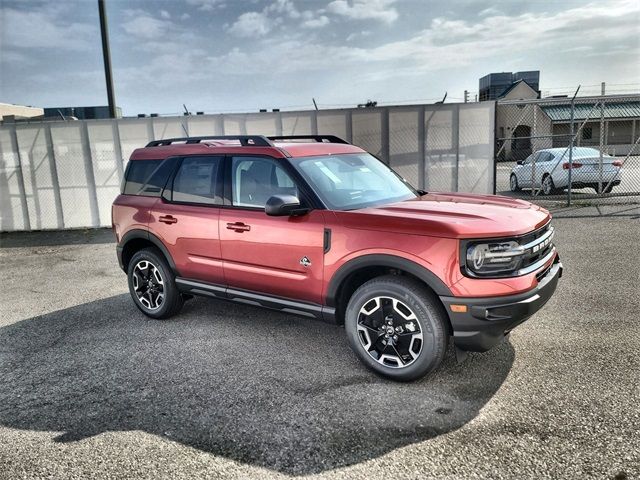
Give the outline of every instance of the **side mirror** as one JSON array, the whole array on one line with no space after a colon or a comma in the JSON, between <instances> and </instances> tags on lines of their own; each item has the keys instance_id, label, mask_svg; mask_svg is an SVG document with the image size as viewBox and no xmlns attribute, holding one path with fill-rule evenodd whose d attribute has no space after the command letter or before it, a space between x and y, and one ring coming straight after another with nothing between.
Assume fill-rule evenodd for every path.
<instances>
[{"instance_id":1,"label":"side mirror","mask_svg":"<svg viewBox=\"0 0 640 480\"><path fill-rule=\"evenodd\" d=\"M523 165L524 163L524 161L522 160L518 160L517 163L517 165Z\"/></svg>"},{"instance_id":2,"label":"side mirror","mask_svg":"<svg viewBox=\"0 0 640 480\"><path fill-rule=\"evenodd\" d=\"M267 201L265 207L265 213L270 216L288 216L303 215L309 211L305 208L301 208L299 199L295 196L291 195L273 195Z\"/></svg>"}]
</instances>

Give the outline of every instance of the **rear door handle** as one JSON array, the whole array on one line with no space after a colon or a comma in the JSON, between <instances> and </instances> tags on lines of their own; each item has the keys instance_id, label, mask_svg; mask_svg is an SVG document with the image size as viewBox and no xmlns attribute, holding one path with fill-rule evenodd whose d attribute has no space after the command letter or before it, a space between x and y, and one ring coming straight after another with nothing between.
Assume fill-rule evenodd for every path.
<instances>
[{"instance_id":1,"label":"rear door handle","mask_svg":"<svg viewBox=\"0 0 640 480\"><path fill-rule=\"evenodd\" d=\"M172 224L177 223L178 219L170 215L165 215L167 216L161 216L159 217L159 221L167 224Z\"/></svg>"},{"instance_id":2,"label":"rear door handle","mask_svg":"<svg viewBox=\"0 0 640 480\"><path fill-rule=\"evenodd\" d=\"M227 223L227 229L232 230L239 232L250 231L251 229L250 225L245 224L241 222L236 222L232 223Z\"/></svg>"}]
</instances>

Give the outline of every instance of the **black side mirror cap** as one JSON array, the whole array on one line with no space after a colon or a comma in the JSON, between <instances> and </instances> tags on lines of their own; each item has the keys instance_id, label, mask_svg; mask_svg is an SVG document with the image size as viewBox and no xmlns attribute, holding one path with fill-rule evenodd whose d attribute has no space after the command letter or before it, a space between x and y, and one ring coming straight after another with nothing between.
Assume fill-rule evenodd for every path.
<instances>
[{"instance_id":1,"label":"black side mirror cap","mask_svg":"<svg viewBox=\"0 0 640 480\"><path fill-rule=\"evenodd\" d=\"M270 216L292 216L303 215L307 213L309 209L301 207L299 199L295 196L291 195L273 195L267 201L265 207L265 213Z\"/></svg>"},{"instance_id":2,"label":"black side mirror cap","mask_svg":"<svg viewBox=\"0 0 640 480\"><path fill-rule=\"evenodd\" d=\"M523 160L519 160L515 163L517 163L517 165L523 165L524 163L524 161Z\"/></svg>"}]
</instances>

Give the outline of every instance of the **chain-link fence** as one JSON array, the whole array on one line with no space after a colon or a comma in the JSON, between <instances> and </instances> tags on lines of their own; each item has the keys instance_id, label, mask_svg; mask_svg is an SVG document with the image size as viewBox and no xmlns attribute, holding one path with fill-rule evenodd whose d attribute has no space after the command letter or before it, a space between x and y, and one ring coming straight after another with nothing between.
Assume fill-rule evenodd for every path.
<instances>
[{"instance_id":1,"label":"chain-link fence","mask_svg":"<svg viewBox=\"0 0 640 480\"><path fill-rule=\"evenodd\" d=\"M636 95L608 96L505 101L498 101L496 108L496 193L539 200L546 198L570 202L575 200L623 197L635 201L640 198L640 96Z\"/></svg>"},{"instance_id":2,"label":"chain-link fence","mask_svg":"<svg viewBox=\"0 0 640 480\"><path fill-rule=\"evenodd\" d=\"M127 118L115 120L62 121L9 124L0 127L0 231L53 229L110 226L110 206L118 193L126 163L132 151L156 139L191 136L252 134L275 135L332 134L342 137L376 155L390 165L416 187L430 190L492 193L494 189L494 101L472 104L441 104L311 111L140 118Z\"/></svg>"}]
</instances>

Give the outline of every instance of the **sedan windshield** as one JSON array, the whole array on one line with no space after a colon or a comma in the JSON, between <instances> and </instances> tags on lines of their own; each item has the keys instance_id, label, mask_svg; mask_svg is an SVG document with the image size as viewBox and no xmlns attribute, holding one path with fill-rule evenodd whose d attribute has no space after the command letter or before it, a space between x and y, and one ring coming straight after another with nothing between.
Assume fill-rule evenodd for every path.
<instances>
[{"instance_id":1,"label":"sedan windshield","mask_svg":"<svg viewBox=\"0 0 640 480\"><path fill-rule=\"evenodd\" d=\"M398 175L392 170L370 154L350 154L309 157L293 163L301 174L314 189L317 194L328 208L336 210L351 210L407 200L418 196L417 192Z\"/></svg>"}]
</instances>

